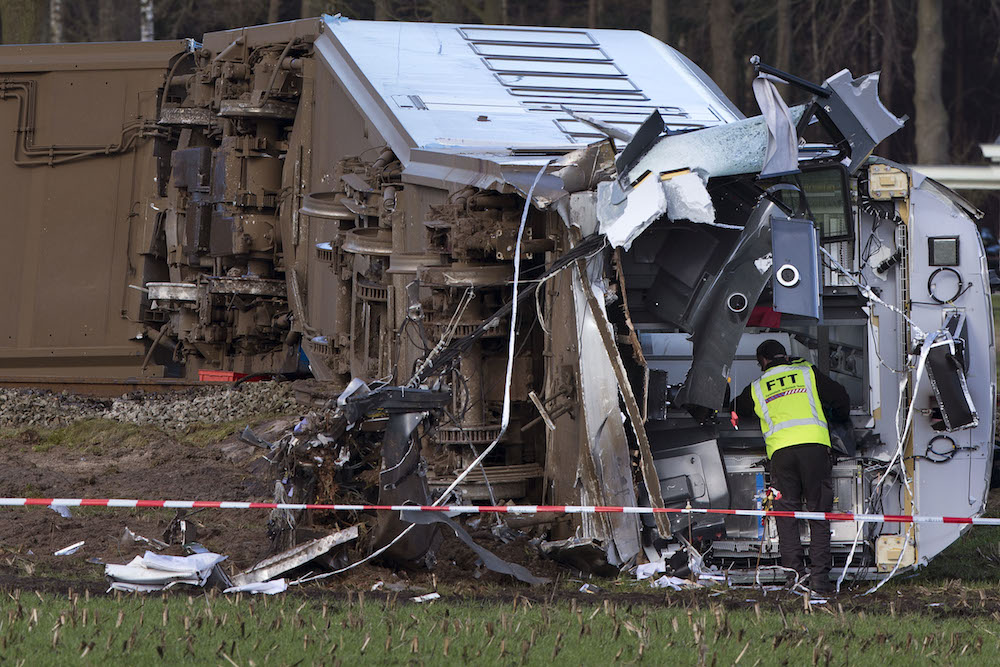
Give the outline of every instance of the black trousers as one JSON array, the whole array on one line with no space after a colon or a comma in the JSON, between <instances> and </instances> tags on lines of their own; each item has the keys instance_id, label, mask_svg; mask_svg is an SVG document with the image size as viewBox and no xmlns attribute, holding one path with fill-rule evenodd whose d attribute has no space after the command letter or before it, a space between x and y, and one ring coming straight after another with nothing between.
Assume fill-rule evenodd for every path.
<instances>
[{"instance_id":1,"label":"black trousers","mask_svg":"<svg viewBox=\"0 0 1000 667\"><path fill-rule=\"evenodd\" d=\"M774 503L775 509L781 511L801 511L803 499L807 511L831 512L833 504L832 467L831 448L824 445L811 443L782 448L775 452L770 462L772 486L781 492L781 498ZM827 581L832 564L830 545L830 522L809 520L810 538L810 578L814 581ZM782 566L796 570L801 576L806 573L803 547L800 539L799 520L791 518L775 518Z\"/></svg>"}]
</instances>

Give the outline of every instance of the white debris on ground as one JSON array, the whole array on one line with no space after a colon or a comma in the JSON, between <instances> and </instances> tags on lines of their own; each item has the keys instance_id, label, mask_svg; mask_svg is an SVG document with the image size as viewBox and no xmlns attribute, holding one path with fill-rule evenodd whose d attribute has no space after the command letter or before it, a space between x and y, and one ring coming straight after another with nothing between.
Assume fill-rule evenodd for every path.
<instances>
[{"instance_id":1,"label":"white debris on ground","mask_svg":"<svg viewBox=\"0 0 1000 667\"><path fill-rule=\"evenodd\" d=\"M89 419L106 419L121 422L157 426L169 429L182 429L192 424L225 422L268 414L286 414L297 410L289 383L268 382L249 382L235 387L221 386L196 388L182 392L158 394L135 392L113 399L105 399L27 389L0 389L0 428L52 428L66 426L74 422Z\"/></svg>"},{"instance_id":2,"label":"white debris on ground","mask_svg":"<svg viewBox=\"0 0 1000 667\"><path fill-rule=\"evenodd\" d=\"M111 590L138 592L154 592L180 584L196 586L204 586L216 565L225 560L226 556L208 552L185 556L166 556L147 551L143 556L137 556L127 564L122 565L110 564L105 565L105 575L111 583Z\"/></svg>"},{"instance_id":3,"label":"white debris on ground","mask_svg":"<svg viewBox=\"0 0 1000 667\"><path fill-rule=\"evenodd\" d=\"M258 582L226 588L223 592L227 594L244 592L254 594L263 594L272 595L284 592L288 589L288 582L283 578L273 580L264 582Z\"/></svg>"}]
</instances>

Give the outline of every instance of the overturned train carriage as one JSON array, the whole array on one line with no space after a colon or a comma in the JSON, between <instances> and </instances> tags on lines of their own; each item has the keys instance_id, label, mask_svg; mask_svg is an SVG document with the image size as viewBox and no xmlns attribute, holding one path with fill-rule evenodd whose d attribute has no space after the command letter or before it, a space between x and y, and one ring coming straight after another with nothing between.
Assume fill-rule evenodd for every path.
<instances>
[{"instance_id":1,"label":"overturned train carriage","mask_svg":"<svg viewBox=\"0 0 1000 667\"><path fill-rule=\"evenodd\" d=\"M699 69L677 52L640 32L365 22L327 17L207 34L202 42L0 47L0 170L4 191L0 372L7 376L195 377L206 368L258 373L309 372L336 387L365 385L339 402L340 425L321 440L334 454L307 457L314 468L355 456L337 440L366 434L382 443L372 488L382 502L432 502L479 456L486 457L454 490L464 501L759 509L768 483L762 436L756 424L730 424L728 401L756 377L755 347L773 337L844 385L851 396L851 425L837 432L836 510L971 516L983 511L993 456L995 361L986 262L970 206L921 174L870 156L873 146L902 124L877 101L877 75L854 79L845 71L808 88L807 103L789 110L792 143L780 144L779 112L746 120ZM774 527L749 516L577 515L551 523L549 537L594 539L614 567L690 540L714 562L746 567L777 560ZM858 577L927 562L960 535L959 526L834 523L834 561ZM423 526L393 546L398 559L422 559L433 543ZM341 470L308 487L319 500L334 500ZM389 517L379 528L383 544L404 525Z\"/></svg>"}]
</instances>

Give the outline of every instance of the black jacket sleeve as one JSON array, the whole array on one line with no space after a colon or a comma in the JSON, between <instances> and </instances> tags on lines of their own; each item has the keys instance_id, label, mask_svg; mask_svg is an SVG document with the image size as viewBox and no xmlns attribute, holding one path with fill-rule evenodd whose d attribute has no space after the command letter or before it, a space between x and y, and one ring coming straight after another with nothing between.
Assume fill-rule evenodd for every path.
<instances>
[{"instance_id":1,"label":"black jacket sleeve","mask_svg":"<svg viewBox=\"0 0 1000 667\"><path fill-rule=\"evenodd\" d=\"M814 367L814 370L819 398L828 419L834 422L847 422L850 417L850 398L845 388L840 384Z\"/></svg>"},{"instance_id":2,"label":"black jacket sleeve","mask_svg":"<svg viewBox=\"0 0 1000 667\"><path fill-rule=\"evenodd\" d=\"M733 408L741 419L757 419L752 396L752 384L748 384L747 386L734 402Z\"/></svg>"}]
</instances>

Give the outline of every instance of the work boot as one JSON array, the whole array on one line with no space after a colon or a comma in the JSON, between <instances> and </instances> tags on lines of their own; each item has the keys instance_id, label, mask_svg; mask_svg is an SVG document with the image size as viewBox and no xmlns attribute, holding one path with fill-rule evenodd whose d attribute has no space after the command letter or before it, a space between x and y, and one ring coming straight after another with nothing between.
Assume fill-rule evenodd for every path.
<instances>
[{"instance_id":1,"label":"work boot","mask_svg":"<svg viewBox=\"0 0 1000 667\"><path fill-rule=\"evenodd\" d=\"M804 586L808 584L808 574L804 571L795 571L793 572L786 572L786 586L793 587L797 584Z\"/></svg>"},{"instance_id":2,"label":"work boot","mask_svg":"<svg viewBox=\"0 0 1000 667\"><path fill-rule=\"evenodd\" d=\"M834 595L836 591L834 584L830 581L828 577L822 577L815 580L811 577L808 582L808 587L812 594L819 597L828 597Z\"/></svg>"}]
</instances>

